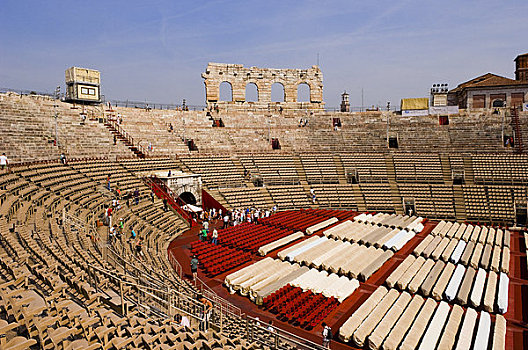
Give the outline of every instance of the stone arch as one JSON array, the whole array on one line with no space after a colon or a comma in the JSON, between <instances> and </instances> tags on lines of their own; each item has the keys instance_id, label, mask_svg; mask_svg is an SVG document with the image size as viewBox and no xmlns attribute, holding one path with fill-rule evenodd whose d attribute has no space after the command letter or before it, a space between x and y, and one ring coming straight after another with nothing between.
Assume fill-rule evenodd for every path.
<instances>
[{"instance_id":1,"label":"stone arch","mask_svg":"<svg viewBox=\"0 0 528 350\"><path fill-rule=\"evenodd\" d=\"M299 82L297 85L297 91L296 102L310 102L311 100L311 94L312 88L309 83L302 81L304 82Z\"/></svg>"},{"instance_id":2,"label":"stone arch","mask_svg":"<svg viewBox=\"0 0 528 350\"><path fill-rule=\"evenodd\" d=\"M282 69L251 67L245 67L239 64L209 63L205 71L202 75L206 83L206 101L209 108L215 107L224 108L234 105L241 109L246 102L246 87L248 83L256 83L258 91L258 101L247 105L248 107L266 109L270 107L270 103L277 104L284 108L297 108L320 109L324 108L323 95L323 75L318 66L313 66L307 69ZM302 98L308 102L297 102L297 88L300 83L306 83L309 87L309 98ZM219 95L220 85L223 81L231 84L231 100ZM279 98L271 99L271 92L272 84L277 82L281 83L284 91Z\"/></svg>"},{"instance_id":3,"label":"stone arch","mask_svg":"<svg viewBox=\"0 0 528 350\"><path fill-rule=\"evenodd\" d=\"M177 197L182 200L187 204L196 205L197 201L197 197L192 192L186 191L184 192L183 192Z\"/></svg>"},{"instance_id":4,"label":"stone arch","mask_svg":"<svg viewBox=\"0 0 528 350\"><path fill-rule=\"evenodd\" d=\"M218 93L218 100L220 101L229 102L233 101L233 87L230 81L223 81L219 84Z\"/></svg>"},{"instance_id":5,"label":"stone arch","mask_svg":"<svg viewBox=\"0 0 528 350\"><path fill-rule=\"evenodd\" d=\"M251 81L246 84L245 93L245 101L248 102L259 102L260 97L259 94L259 90L258 86L256 82L251 82Z\"/></svg>"},{"instance_id":6,"label":"stone arch","mask_svg":"<svg viewBox=\"0 0 528 350\"><path fill-rule=\"evenodd\" d=\"M279 81L276 81L271 84L271 89L270 94L271 98L271 102L285 102L286 100L286 91L285 87L283 83Z\"/></svg>"}]
</instances>

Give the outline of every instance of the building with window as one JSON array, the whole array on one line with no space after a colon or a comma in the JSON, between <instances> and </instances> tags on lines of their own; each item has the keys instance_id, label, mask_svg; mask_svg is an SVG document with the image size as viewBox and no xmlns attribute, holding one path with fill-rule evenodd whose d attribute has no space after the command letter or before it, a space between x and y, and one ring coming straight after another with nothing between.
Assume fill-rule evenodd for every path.
<instances>
[{"instance_id":1,"label":"building with window","mask_svg":"<svg viewBox=\"0 0 528 350\"><path fill-rule=\"evenodd\" d=\"M448 100L450 105L456 105L462 109L471 109L501 107L521 107L523 103L528 101L528 54L519 55L515 60L516 64L516 80L490 73L487 73L466 82L459 84L456 88L449 91Z\"/></svg>"}]
</instances>

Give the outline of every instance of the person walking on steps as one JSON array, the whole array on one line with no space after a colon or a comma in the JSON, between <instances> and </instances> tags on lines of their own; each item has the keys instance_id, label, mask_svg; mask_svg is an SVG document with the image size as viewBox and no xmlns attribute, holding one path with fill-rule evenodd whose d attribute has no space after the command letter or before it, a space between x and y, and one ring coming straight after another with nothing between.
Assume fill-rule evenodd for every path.
<instances>
[{"instance_id":1,"label":"person walking on steps","mask_svg":"<svg viewBox=\"0 0 528 350\"><path fill-rule=\"evenodd\" d=\"M323 328L322 335L322 344L324 348L330 349L330 342L332 338L333 337L331 328L324 322L322 324Z\"/></svg>"},{"instance_id":2,"label":"person walking on steps","mask_svg":"<svg viewBox=\"0 0 528 350\"><path fill-rule=\"evenodd\" d=\"M192 275L193 275L193 280L196 281L197 275L198 266L199 262L197 257L195 256L197 255L193 255L193 256L190 262Z\"/></svg>"}]
</instances>

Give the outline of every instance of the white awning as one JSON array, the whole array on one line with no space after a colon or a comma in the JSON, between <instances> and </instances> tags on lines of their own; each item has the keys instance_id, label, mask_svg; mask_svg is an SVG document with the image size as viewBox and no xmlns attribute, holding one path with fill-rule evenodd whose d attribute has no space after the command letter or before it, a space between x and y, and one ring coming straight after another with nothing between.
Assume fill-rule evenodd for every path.
<instances>
[{"instance_id":1,"label":"white awning","mask_svg":"<svg viewBox=\"0 0 528 350\"><path fill-rule=\"evenodd\" d=\"M183 209L187 211L197 212L201 212L202 210L202 208L195 206L191 204L187 204L183 206Z\"/></svg>"}]
</instances>

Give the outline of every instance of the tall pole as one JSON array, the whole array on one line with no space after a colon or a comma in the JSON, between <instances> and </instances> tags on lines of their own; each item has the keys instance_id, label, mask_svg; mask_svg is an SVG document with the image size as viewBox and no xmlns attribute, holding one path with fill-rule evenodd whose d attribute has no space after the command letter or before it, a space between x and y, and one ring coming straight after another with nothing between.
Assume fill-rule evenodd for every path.
<instances>
[{"instance_id":1,"label":"tall pole","mask_svg":"<svg viewBox=\"0 0 528 350\"><path fill-rule=\"evenodd\" d=\"M55 100L54 107L55 127L55 143L58 147L59 144L58 137L58 111L57 113L58 101L57 101L60 97L60 86L57 86L55 90Z\"/></svg>"},{"instance_id":2,"label":"tall pole","mask_svg":"<svg viewBox=\"0 0 528 350\"><path fill-rule=\"evenodd\" d=\"M269 115L268 124L268 143L271 142L271 116L270 105L268 102L268 117Z\"/></svg>"},{"instance_id":3,"label":"tall pole","mask_svg":"<svg viewBox=\"0 0 528 350\"><path fill-rule=\"evenodd\" d=\"M364 91L362 87L361 94L361 112L363 112L364 104Z\"/></svg>"}]
</instances>

